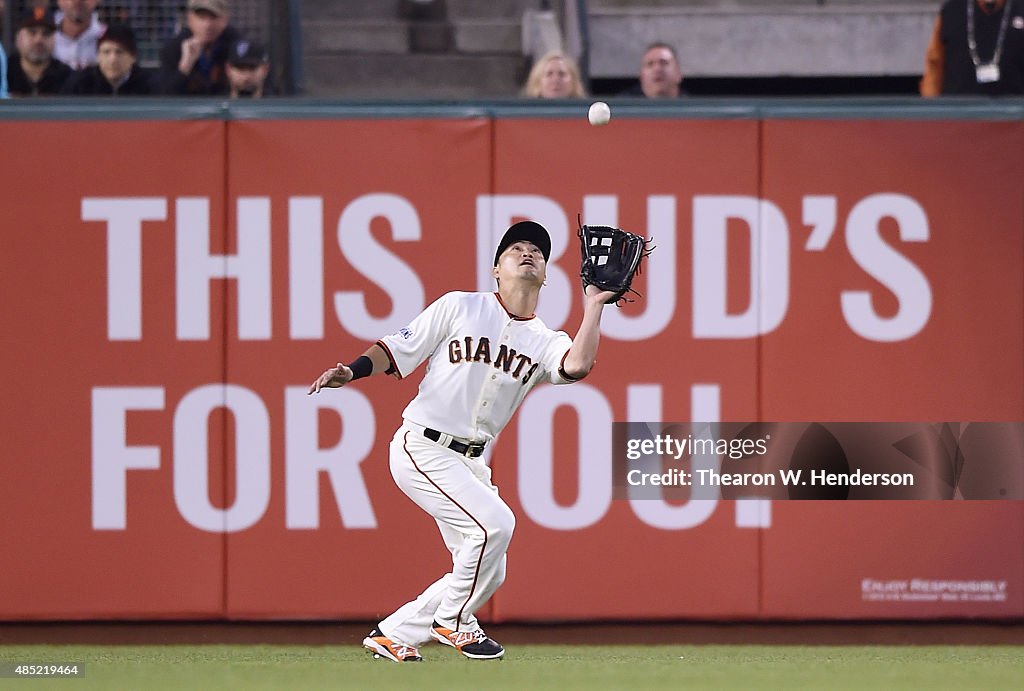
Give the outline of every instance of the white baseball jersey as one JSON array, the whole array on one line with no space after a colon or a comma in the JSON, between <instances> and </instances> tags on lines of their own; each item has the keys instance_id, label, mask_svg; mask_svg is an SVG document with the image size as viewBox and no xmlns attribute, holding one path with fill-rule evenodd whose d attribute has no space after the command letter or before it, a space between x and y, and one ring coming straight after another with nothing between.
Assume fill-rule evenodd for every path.
<instances>
[{"instance_id":1,"label":"white baseball jersey","mask_svg":"<svg viewBox=\"0 0 1024 691\"><path fill-rule=\"evenodd\" d=\"M405 420L477 443L490 442L504 428L527 393L541 380L561 385L575 381L561 368L572 342L567 333L549 329L539 317L517 317L508 312L497 293L451 292L436 300L406 327L379 340L399 376L406 377L429 357L429 362L417 394L402 413Z\"/></svg>"}]
</instances>

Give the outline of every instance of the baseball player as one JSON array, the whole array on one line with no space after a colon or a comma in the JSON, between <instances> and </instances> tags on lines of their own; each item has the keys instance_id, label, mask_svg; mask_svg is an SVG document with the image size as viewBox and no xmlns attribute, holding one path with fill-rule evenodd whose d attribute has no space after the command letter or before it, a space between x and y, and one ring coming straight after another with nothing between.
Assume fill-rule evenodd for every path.
<instances>
[{"instance_id":1,"label":"baseball player","mask_svg":"<svg viewBox=\"0 0 1024 691\"><path fill-rule=\"evenodd\" d=\"M356 379L383 372L404 379L426 360L430 360L416 396L403 411L403 422L390 443L390 470L397 485L410 499L434 518L453 560L452 569L384 620L363 640L363 647L393 662L418 662L422 659L417 647L433 639L473 659L497 659L504 655L503 647L485 634L474 615L504 581L507 550L516 520L490 480L492 474L482 454L508 422L530 389L539 383L568 384L584 378L594 366L599 339L599 323L605 302L615 294L588 285L583 318L575 337L549 329L535 314L551 248L549 233L537 222L525 221L514 224L505 232L495 252L493 272L498 292L453 292L443 295L397 333L383 337L349 365L339 363L323 372L310 387L309 394L343 386Z\"/></svg>"}]
</instances>

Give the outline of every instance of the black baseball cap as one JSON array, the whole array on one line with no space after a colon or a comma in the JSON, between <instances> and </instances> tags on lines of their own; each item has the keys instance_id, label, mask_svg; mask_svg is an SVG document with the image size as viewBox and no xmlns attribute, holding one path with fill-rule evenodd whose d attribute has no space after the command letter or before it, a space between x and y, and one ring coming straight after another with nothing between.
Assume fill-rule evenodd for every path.
<instances>
[{"instance_id":1,"label":"black baseball cap","mask_svg":"<svg viewBox=\"0 0 1024 691\"><path fill-rule=\"evenodd\" d=\"M235 42L230 48L227 62L231 65L237 67L258 67L269 62L269 55L264 47L259 42L242 39Z\"/></svg>"},{"instance_id":2,"label":"black baseball cap","mask_svg":"<svg viewBox=\"0 0 1024 691\"><path fill-rule=\"evenodd\" d=\"M548 261L551 250L551 241L547 230L540 224L534 221L522 221L514 224L507 229L498 245L494 259L494 266L497 266L501 254L511 245L518 241L529 241L539 248L545 260Z\"/></svg>"},{"instance_id":3,"label":"black baseball cap","mask_svg":"<svg viewBox=\"0 0 1024 691\"><path fill-rule=\"evenodd\" d=\"M133 56L137 55L137 45L135 35L131 27L125 24L111 23L106 29L97 42L97 51L104 42L113 42L119 44L122 48Z\"/></svg>"},{"instance_id":4,"label":"black baseball cap","mask_svg":"<svg viewBox=\"0 0 1024 691\"><path fill-rule=\"evenodd\" d=\"M54 16L47 8L40 6L34 6L25 9L22 13L18 25L19 30L27 28L40 27L52 32L56 30L56 25Z\"/></svg>"}]
</instances>

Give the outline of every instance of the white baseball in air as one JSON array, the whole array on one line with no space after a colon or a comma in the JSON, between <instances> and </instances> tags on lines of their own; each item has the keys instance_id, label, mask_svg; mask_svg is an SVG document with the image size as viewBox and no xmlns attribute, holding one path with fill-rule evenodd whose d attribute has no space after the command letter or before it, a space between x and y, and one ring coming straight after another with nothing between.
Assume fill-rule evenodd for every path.
<instances>
[{"instance_id":1,"label":"white baseball in air","mask_svg":"<svg viewBox=\"0 0 1024 691\"><path fill-rule=\"evenodd\" d=\"M591 125L598 126L605 125L610 121L611 115L611 110L607 103L598 101L592 104L589 109L588 118Z\"/></svg>"}]
</instances>

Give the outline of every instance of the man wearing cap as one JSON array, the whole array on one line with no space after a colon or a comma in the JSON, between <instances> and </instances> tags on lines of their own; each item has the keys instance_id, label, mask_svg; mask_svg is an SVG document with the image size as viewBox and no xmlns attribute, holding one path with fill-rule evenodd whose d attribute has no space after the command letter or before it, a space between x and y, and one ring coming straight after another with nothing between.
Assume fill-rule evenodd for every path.
<instances>
[{"instance_id":1,"label":"man wearing cap","mask_svg":"<svg viewBox=\"0 0 1024 691\"><path fill-rule=\"evenodd\" d=\"M229 0L189 0L186 16L187 27L177 36L165 43L160 56L160 75L161 91L166 94L204 96L228 94L229 88L225 68L230 47L241 38L235 27L229 26Z\"/></svg>"},{"instance_id":2,"label":"man wearing cap","mask_svg":"<svg viewBox=\"0 0 1024 691\"><path fill-rule=\"evenodd\" d=\"M97 50L97 64L79 71L68 81L62 93L72 95L137 96L152 94L153 90L149 79L137 64L137 47L134 34L129 26L121 24L110 24L99 40Z\"/></svg>"},{"instance_id":3,"label":"man wearing cap","mask_svg":"<svg viewBox=\"0 0 1024 691\"><path fill-rule=\"evenodd\" d=\"M7 70L8 88L12 96L32 96L59 93L64 84L72 72L69 66L53 57L56 25L53 17L46 8L37 6L25 10L21 17L15 38L16 50L11 55Z\"/></svg>"},{"instance_id":4,"label":"man wearing cap","mask_svg":"<svg viewBox=\"0 0 1024 691\"><path fill-rule=\"evenodd\" d=\"M502 658L505 649L484 633L475 615L505 579L506 552L516 520L492 483L490 467L483 454L508 422L528 392L538 383L570 384L585 377L594 365L599 341L599 324L605 301L615 294L587 287L582 320L574 338L550 329L535 314L551 250L551 240L545 228L532 220L512 224L498 244L491 273L497 282L497 292L452 292L445 294L399 331L383 337L349 365L338 363L321 374L310 387L309 394L344 386L355 379L382 373L404 378L429 358L418 392L403 412L404 421L390 444L390 468L397 485L411 500L434 518L453 560L452 570L434 582L419 596L379 622L363 641L364 647L383 659L399 662L421 661L418 646L434 639L472 659Z\"/></svg>"},{"instance_id":5,"label":"man wearing cap","mask_svg":"<svg viewBox=\"0 0 1024 691\"><path fill-rule=\"evenodd\" d=\"M256 42L243 39L234 43L230 49L226 67L229 86L229 98L262 98L264 94L265 81L269 72L269 54L262 45Z\"/></svg>"},{"instance_id":6,"label":"man wearing cap","mask_svg":"<svg viewBox=\"0 0 1024 691\"><path fill-rule=\"evenodd\" d=\"M96 9L100 0L58 0L59 9L56 14L57 32L55 36L54 55L74 70L78 70L96 63L97 42L107 27L99 21Z\"/></svg>"}]
</instances>

